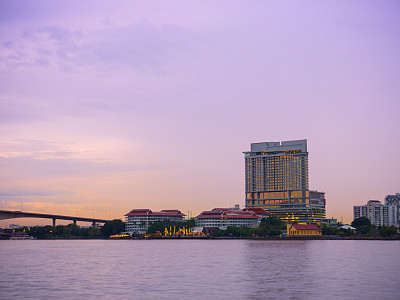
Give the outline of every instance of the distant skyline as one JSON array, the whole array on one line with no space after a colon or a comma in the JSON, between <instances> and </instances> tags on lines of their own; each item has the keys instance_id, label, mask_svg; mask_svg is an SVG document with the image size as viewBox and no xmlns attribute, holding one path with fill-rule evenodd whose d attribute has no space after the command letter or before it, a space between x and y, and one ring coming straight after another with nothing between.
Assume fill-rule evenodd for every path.
<instances>
[{"instance_id":1,"label":"distant skyline","mask_svg":"<svg viewBox=\"0 0 400 300\"><path fill-rule=\"evenodd\" d=\"M372 199L382 201L386 195L400 192L399 176L400 48L400 3L396 1L295 1L289 2L267 1L151 1L112 2L108 1L19 1L0 1L0 202L5 209L107 218L120 218L134 208L190 210L194 216L206 209L244 204L244 151L249 151L251 143L257 142L308 139L310 189L326 192L327 216L351 222L353 205L361 205ZM7 224L40 224L40 220L11 219L0 221L0 226Z\"/></svg>"}]
</instances>

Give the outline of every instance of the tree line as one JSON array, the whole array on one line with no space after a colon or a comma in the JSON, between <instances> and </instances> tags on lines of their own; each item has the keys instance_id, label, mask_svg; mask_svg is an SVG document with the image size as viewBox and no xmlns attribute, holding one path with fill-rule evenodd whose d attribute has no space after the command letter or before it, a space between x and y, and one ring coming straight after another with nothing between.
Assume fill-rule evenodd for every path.
<instances>
[{"instance_id":1,"label":"tree line","mask_svg":"<svg viewBox=\"0 0 400 300\"><path fill-rule=\"evenodd\" d=\"M189 219L191 220L179 221L180 222L167 220L161 221L157 221L151 224L148 229L146 233L149 234L153 234L157 233L157 231L164 235L165 228L169 229L175 227L177 232L179 228L184 228L182 227L188 228L192 228L196 225L194 219Z\"/></svg>"},{"instance_id":2,"label":"tree line","mask_svg":"<svg viewBox=\"0 0 400 300\"><path fill-rule=\"evenodd\" d=\"M228 226L226 230L218 230L214 236L219 237L227 237L231 236L236 237L243 237L258 236L262 237L271 236L279 236L283 232L285 232L286 226L284 222L274 217L269 217L271 218L262 219L259 227L255 228L251 228L246 226ZM194 219L180 222L169 221L169 220L155 222L148 227L147 234L153 234L158 231L163 235L166 227L167 229L176 227L176 229L184 227L189 228L195 227L195 223Z\"/></svg>"},{"instance_id":3,"label":"tree line","mask_svg":"<svg viewBox=\"0 0 400 300\"><path fill-rule=\"evenodd\" d=\"M125 224L121 219L116 219L111 221L106 222L102 227L90 227L86 228L80 227L72 223L67 225L58 225L54 228L53 226L49 225L44 226L22 227L15 230L17 232L24 232L30 236L40 239L65 238L77 238L81 239L100 238L108 238L110 235L117 234L125 230Z\"/></svg>"},{"instance_id":4,"label":"tree line","mask_svg":"<svg viewBox=\"0 0 400 300\"><path fill-rule=\"evenodd\" d=\"M370 236L374 237L375 236L388 237L397 236L397 228L393 226L381 226L377 227L371 224L370 220L365 217L361 217L353 220L351 224L352 227L356 228L356 230L332 227L322 226L322 234L325 235L353 236L355 235Z\"/></svg>"},{"instance_id":5,"label":"tree line","mask_svg":"<svg viewBox=\"0 0 400 300\"><path fill-rule=\"evenodd\" d=\"M268 218L263 218L260 223L259 227L255 228L251 228L246 226L228 226L226 230L220 230L214 235L217 237L251 237L249 236L267 237L278 236L285 232L286 232L286 224L278 218L272 216Z\"/></svg>"},{"instance_id":6,"label":"tree line","mask_svg":"<svg viewBox=\"0 0 400 300\"><path fill-rule=\"evenodd\" d=\"M65 238L78 238L82 239L99 238L108 238L112 235L118 234L125 231L125 223L119 219L106 222L102 227L93 227L83 228L74 224L62 225L58 225L54 228L49 225L45 226L23 227L17 229L14 231L24 231L30 236L40 239ZM253 228L242 226L238 227L234 226L228 226L226 230L218 230L214 236L219 237L248 237L252 236L265 237L279 236L286 231L286 224L282 221L272 216L261 220L259 227ZM322 235L352 236L356 235L390 237L398 235L396 226L383 226L377 227L371 224L370 220L364 216L356 219L350 224L357 229L355 230L334 227L322 226ZM193 219L181 222L166 221L156 222L150 225L147 231L148 234L159 232L164 233L165 228L183 228L181 227L192 228L195 226L195 221Z\"/></svg>"}]
</instances>

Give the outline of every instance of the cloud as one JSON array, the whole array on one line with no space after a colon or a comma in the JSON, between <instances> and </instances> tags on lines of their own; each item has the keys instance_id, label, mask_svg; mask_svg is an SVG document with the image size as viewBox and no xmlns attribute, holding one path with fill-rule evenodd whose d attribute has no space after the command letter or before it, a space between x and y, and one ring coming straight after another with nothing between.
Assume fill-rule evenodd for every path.
<instances>
[{"instance_id":1,"label":"cloud","mask_svg":"<svg viewBox=\"0 0 400 300\"><path fill-rule=\"evenodd\" d=\"M95 117L100 114L112 112L123 113L128 111L137 115L151 114L160 109L163 113L171 107L167 102L176 96L177 85L176 78L170 74L177 71L170 66L178 67L183 64L182 59L196 54L195 34L178 25L155 25L145 21L121 25L100 25L94 28L74 28L68 24L59 25L39 24L23 30L22 26L17 29L15 35L8 33L0 40L0 79L3 83L0 94L0 123L32 123L33 121L55 119L59 116Z\"/></svg>"},{"instance_id":2,"label":"cloud","mask_svg":"<svg viewBox=\"0 0 400 300\"><path fill-rule=\"evenodd\" d=\"M8 198L12 197L12 198L16 197L37 196L47 197L51 196L64 195L71 194L71 193L63 191L45 190L41 190L37 189L37 190L27 188L21 189L5 189L3 188L0 193L0 197L4 198Z\"/></svg>"},{"instance_id":3,"label":"cloud","mask_svg":"<svg viewBox=\"0 0 400 300\"><path fill-rule=\"evenodd\" d=\"M70 150L78 146L73 143L63 143L49 142L41 140L21 140L0 144L0 177L7 181L18 180L33 178L78 178L118 172L127 172L150 171L169 169L172 166L165 163L148 162L144 163L138 161L134 163L118 159L118 156L109 155L104 158L91 154L88 159L85 152Z\"/></svg>"},{"instance_id":4,"label":"cloud","mask_svg":"<svg viewBox=\"0 0 400 300\"><path fill-rule=\"evenodd\" d=\"M129 68L141 70L158 69L162 68L165 63L177 56L182 55L187 52L188 42L193 40L187 32L177 25L169 25L155 26L147 22L142 22L121 26L105 26L92 30L82 31L56 25L28 29L15 38L8 39L2 42L1 49L1 57L3 68L32 66L41 67L60 67L67 71L77 71L83 68L92 67L103 69L107 68L108 73L114 70L109 67L120 69Z\"/></svg>"},{"instance_id":5,"label":"cloud","mask_svg":"<svg viewBox=\"0 0 400 300\"><path fill-rule=\"evenodd\" d=\"M1 156L6 157L21 157L28 156L32 158L38 159L49 158L65 158L79 155L80 153L76 151L68 150L75 145L73 143L69 143L63 142L64 143L49 142L42 140L22 139L12 141L0 143L0 150Z\"/></svg>"},{"instance_id":6,"label":"cloud","mask_svg":"<svg viewBox=\"0 0 400 300\"><path fill-rule=\"evenodd\" d=\"M26 178L51 177L82 177L107 173L117 172L148 171L162 169L166 167L159 164L135 165L128 163L118 163L69 158L62 158L38 159L31 156L23 156L19 157L14 157L10 158L0 157L0 167L2 170L2 177L9 176L15 172L18 173L14 176L20 179Z\"/></svg>"}]
</instances>

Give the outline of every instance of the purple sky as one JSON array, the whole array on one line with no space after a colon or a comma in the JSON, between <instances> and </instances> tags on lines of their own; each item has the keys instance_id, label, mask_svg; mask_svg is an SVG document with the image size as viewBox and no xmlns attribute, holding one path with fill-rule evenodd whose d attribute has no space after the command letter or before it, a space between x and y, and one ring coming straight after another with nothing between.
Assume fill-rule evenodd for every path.
<instances>
[{"instance_id":1,"label":"purple sky","mask_svg":"<svg viewBox=\"0 0 400 300\"><path fill-rule=\"evenodd\" d=\"M86 216L120 218L133 208L190 210L195 215L203 210L237 204L244 205L244 160L242 152L250 150L250 142L308 139L310 188L326 192L328 216L351 222L353 205L365 204L369 199L383 200L385 195L400 192L400 118L400 3L396 1L123 1L5 1L0 2L0 198L2 208ZM24 220L6 220L1 225L13 223L23 224ZM25 220L36 225L38 220Z\"/></svg>"}]
</instances>

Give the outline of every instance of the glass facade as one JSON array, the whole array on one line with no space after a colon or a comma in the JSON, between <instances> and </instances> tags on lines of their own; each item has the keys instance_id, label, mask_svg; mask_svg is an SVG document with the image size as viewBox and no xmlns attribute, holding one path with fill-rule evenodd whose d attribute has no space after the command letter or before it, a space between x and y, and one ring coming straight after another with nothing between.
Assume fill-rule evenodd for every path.
<instances>
[{"instance_id":1,"label":"glass facade","mask_svg":"<svg viewBox=\"0 0 400 300\"><path fill-rule=\"evenodd\" d=\"M299 140L297 141L275 142L256 143L251 145L251 152L244 152L245 158L245 195L246 207L262 207L280 219L302 222L320 222L325 216L325 202L324 193L309 191L308 163L307 140Z\"/></svg>"}]
</instances>

